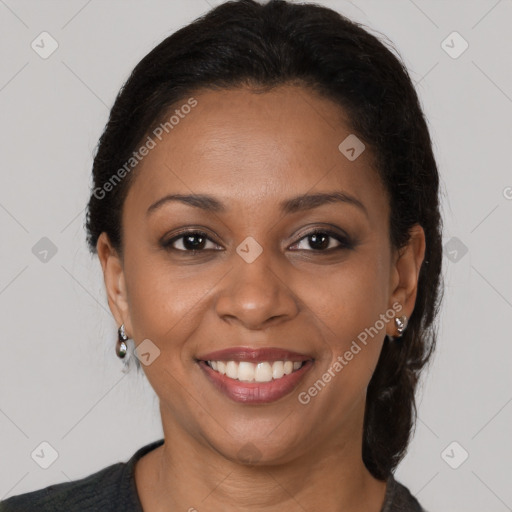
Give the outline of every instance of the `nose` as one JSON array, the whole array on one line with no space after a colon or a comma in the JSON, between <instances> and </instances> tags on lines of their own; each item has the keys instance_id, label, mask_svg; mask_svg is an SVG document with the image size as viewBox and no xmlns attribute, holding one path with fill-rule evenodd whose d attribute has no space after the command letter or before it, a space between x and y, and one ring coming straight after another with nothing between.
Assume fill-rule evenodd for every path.
<instances>
[{"instance_id":1,"label":"nose","mask_svg":"<svg viewBox=\"0 0 512 512\"><path fill-rule=\"evenodd\" d=\"M270 261L271 256L267 251L263 252L255 261L248 263L237 255L234 256L233 269L227 274L223 288L219 291L215 305L217 315L224 321L233 324L237 323L250 330L262 330L270 325L274 325L291 320L298 314L299 308L298 302L291 288L291 283L287 282L286 273L279 269L278 265Z\"/></svg>"}]
</instances>

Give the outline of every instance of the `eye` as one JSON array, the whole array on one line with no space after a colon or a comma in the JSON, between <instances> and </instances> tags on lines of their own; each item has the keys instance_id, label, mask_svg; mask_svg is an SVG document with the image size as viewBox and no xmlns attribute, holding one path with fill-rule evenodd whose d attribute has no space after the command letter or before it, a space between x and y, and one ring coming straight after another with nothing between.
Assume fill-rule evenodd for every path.
<instances>
[{"instance_id":1,"label":"eye","mask_svg":"<svg viewBox=\"0 0 512 512\"><path fill-rule=\"evenodd\" d=\"M299 246L304 240L314 251L323 252L329 252L332 250L351 249L353 245L347 237L326 229L316 229L300 239L294 246ZM306 247L298 247L298 250L308 250ZM333 240L338 241L338 246L335 241L333 246Z\"/></svg>"},{"instance_id":2,"label":"eye","mask_svg":"<svg viewBox=\"0 0 512 512\"><path fill-rule=\"evenodd\" d=\"M201 251L207 249L215 249L219 246L209 238L206 233L199 231L193 231L191 230L180 234L167 241L163 242L163 246L168 249L183 252ZM212 243L214 247L206 247L208 242Z\"/></svg>"},{"instance_id":3,"label":"eye","mask_svg":"<svg viewBox=\"0 0 512 512\"><path fill-rule=\"evenodd\" d=\"M353 245L349 238L327 229L317 229L304 236L291 247L296 247L297 250L309 250L305 247L300 247L301 244L308 244L313 251L310 252L328 252L345 249L352 249ZM208 250L218 250L219 247L205 232L197 230L188 230L166 241L162 242L162 246L168 250L193 253ZM210 247L207 246L210 242Z\"/></svg>"}]
</instances>

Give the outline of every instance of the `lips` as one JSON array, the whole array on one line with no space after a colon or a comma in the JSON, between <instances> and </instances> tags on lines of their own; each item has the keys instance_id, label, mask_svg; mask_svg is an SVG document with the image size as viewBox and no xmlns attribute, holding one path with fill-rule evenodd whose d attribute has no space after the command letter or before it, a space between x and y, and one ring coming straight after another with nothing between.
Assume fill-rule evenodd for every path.
<instances>
[{"instance_id":1,"label":"lips","mask_svg":"<svg viewBox=\"0 0 512 512\"><path fill-rule=\"evenodd\" d=\"M197 362L210 383L220 392L235 402L259 404L273 402L291 393L299 384L309 370L313 365L313 356L279 348L270 347L255 349L244 347L232 347L203 354L197 358ZM240 363L253 367L258 367L255 378L265 382L245 381L241 376L231 372L230 368L238 367ZM273 365L274 372L269 373L270 365ZM258 371L263 370L264 378ZM283 361L286 369L283 373Z\"/></svg>"},{"instance_id":2,"label":"lips","mask_svg":"<svg viewBox=\"0 0 512 512\"><path fill-rule=\"evenodd\" d=\"M266 361L275 361L286 360L294 362L301 362L313 359L313 356L299 353L283 349L270 347L255 349L244 347L232 347L197 356L197 360L208 361L244 361L256 363Z\"/></svg>"}]
</instances>

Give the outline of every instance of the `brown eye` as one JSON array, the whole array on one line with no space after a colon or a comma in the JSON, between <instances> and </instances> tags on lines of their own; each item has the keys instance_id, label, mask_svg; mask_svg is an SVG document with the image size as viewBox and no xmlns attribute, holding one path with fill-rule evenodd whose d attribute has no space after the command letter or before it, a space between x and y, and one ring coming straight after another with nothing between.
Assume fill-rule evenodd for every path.
<instances>
[{"instance_id":1,"label":"brown eye","mask_svg":"<svg viewBox=\"0 0 512 512\"><path fill-rule=\"evenodd\" d=\"M165 248L183 252L201 251L207 249L214 249L218 246L203 232L199 231L188 231L167 241L163 244ZM206 247L208 242L212 243L214 247Z\"/></svg>"},{"instance_id":2,"label":"brown eye","mask_svg":"<svg viewBox=\"0 0 512 512\"><path fill-rule=\"evenodd\" d=\"M315 251L322 252L326 252L332 250L353 248L350 240L343 236L328 230L316 230L304 236L299 242L293 245L298 246L305 240L309 247ZM309 250L305 247L298 247L298 250Z\"/></svg>"}]
</instances>

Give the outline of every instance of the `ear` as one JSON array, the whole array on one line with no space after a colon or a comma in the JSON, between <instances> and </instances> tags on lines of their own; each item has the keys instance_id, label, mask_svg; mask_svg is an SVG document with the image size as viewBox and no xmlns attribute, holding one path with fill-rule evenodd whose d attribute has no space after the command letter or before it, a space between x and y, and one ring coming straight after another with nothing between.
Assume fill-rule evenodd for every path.
<instances>
[{"instance_id":1,"label":"ear","mask_svg":"<svg viewBox=\"0 0 512 512\"><path fill-rule=\"evenodd\" d=\"M393 304L397 302L402 306L401 310L396 312L398 317L405 315L409 319L414 309L417 294L418 280L421 267L424 259L426 245L424 229L418 224L415 224L410 230L410 239L407 245L395 254L395 258L391 274L391 293L389 307L391 308ZM398 336L394 322L387 323L387 334L390 336Z\"/></svg>"},{"instance_id":2,"label":"ear","mask_svg":"<svg viewBox=\"0 0 512 512\"><path fill-rule=\"evenodd\" d=\"M126 285L122 260L115 249L112 245L107 234L103 231L99 236L96 247L97 252L102 268L109 306L118 326L124 323L127 336L131 338L132 330L126 290Z\"/></svg>"}]
</instances>

